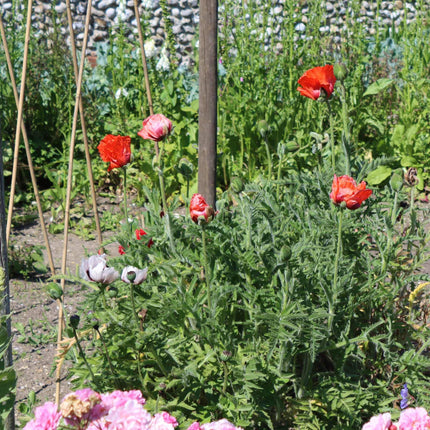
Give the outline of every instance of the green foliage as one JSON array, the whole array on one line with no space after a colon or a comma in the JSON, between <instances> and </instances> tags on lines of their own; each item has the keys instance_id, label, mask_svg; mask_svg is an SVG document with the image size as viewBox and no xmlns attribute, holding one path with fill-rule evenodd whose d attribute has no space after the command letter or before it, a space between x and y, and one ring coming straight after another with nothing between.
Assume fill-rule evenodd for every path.
<instances>
[{"instance_id":1,"label":"green foliage","mask_svg":"<svg viewBox=\"0 0 430 430\"><path fill-rule=\"evenodd\" d=\"M424 352L429 329L416 323L421 312L411 317L408 306L409 294L427 275L416 275L416 270L425 259L426 234L422 225L407 222L408 217L417 218L416 208L406 212L395 203L406 194L383 187L360 209L343 213L341 257L338 262L338 281L334 283L334 260L338 239L337 234L340 209L333 206L328 196L331 185L327 172L310 174L304 173L275 184L261 180L247 184L241 193L227 192L218 200L219 212L212 223L204 227L194 224L188 216L171 213L160 218L157 194L147 191L150 201L149 210L144 214L146 235L138 241L134 233L139 223L124 225L118 240L127 253L108 262L120 271L126 266L148 267L148 278L143 284L135 286L119 281L108 287L89 291L80 316L90 315L80 328L88 343L87 360L95 376L93 381L82 358L71 370L76 386L94 385L96 389L140 388L151 407L167 410L186 419L203 421L224 417L247 428L357 428L372 414L385 409L398 398L401 385L406 379L419 405L430 405L425 374L430 364ZM105 372L111 362L113 372ZM92 328L96 323L100 336Z\"/></svg>"},{"instance_id":2,"label":"green foliage","mask_svg":"<svg viewBox=\"0 0 430 430\"><path fill-rule=\"evenodd\" d=\"M11 241L8 249L9 275L12 277L22 278L27 279L37 274L41 275L47 273L48 269L44 261L44 257L42 249L43 247L26 243L26 244L19 245Z\"/></svg>"}]
</instances>

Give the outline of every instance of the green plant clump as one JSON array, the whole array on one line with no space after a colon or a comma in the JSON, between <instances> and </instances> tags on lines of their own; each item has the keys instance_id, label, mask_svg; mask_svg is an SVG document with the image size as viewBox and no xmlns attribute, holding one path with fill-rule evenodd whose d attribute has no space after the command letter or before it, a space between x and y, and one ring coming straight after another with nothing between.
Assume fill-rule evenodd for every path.
<instances>
[{"instance_id":1,"label":"green plant clump","mask_svg":"<svg viewBox=\"0 0 430 430\"><path fill-rule=\"evenodd\" d=\"M147 280L137 285L121 281L90 289L81 314L81 329L89 343L85 361L81 358L71 371L76 388L88 384L101 391L133 388L142 390L150 407L202 422L222 417L249 429L326 428L358 428L373 414L388 408L398 397L402 383L407 382L420 406L430 405L429 388L426 376L430 363L425 353L428 343L428 328L418 323L423 314L409 299L410 294L428 275L417 275L416 269L426 256L424 250L427 238L422 226L405 224L406 214L395 202L406 195L388 187L380 190L360 209L353 211L334 206L329 199L329 174L301 174L282 184L280 194L277 186L263 180L247 184L241 193L226 192L218 202L219 213L209 225L195 225L188 216L159 215L158 196L150 198L155 202L145 214L145 235L135 236L138 223L125 225L118 239L126 254L108 260L121 273L123 267L148 268ZM339 240L338 230L341 211L343 216Z\"/></svg>"}]
</instances>

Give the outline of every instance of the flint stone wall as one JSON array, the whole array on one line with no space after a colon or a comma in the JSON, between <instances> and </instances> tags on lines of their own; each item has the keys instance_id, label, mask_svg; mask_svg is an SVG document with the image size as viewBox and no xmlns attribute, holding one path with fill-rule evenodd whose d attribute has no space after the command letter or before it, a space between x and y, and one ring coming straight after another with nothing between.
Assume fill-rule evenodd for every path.
<instances>
[{"instance_id":1,"label":"flint stone wall","mask_svg":"<svg viewBox=\"0 0 430 430\"><path fill-rule=\"evenodd\" d=\"M325 24L319 28L321 33L331 33L335 39L340 38L347 25L345 19L347 15L365 24L369 35L375 34L377 26L398 27L406 19L407 25L417 17L419 1L380 1L378 10L378 1L362 1L360 10L352 15L348 5L355 2L343 1L321 1L321 7L325 15ZM137 40L137 31L133 0L95 0L92 7L88 46L90 53L97 42L107 41L110 31L117 32L120 22L125 25L127 37L131 40ZM179 61L186 64L198 39L199 7L199 0L160 0L166 2L165 6L170 16L169 20L176 44L175 49ZM67 38L69 33L67 24L66 3L62 0L34 0L32 21L34 33L51 32L54 19L59 26L60 30ZM163 46L166 36L165 22L163 18L162 5L159 0L138 0L140 13L146 25L146 36L154 40L156 49ZM274 36L290 13L291 0L270 0L268 28L263 30L268 37ZM294 3L295 38L305 37L307 26L311 19L309 15L311 1L302 0ZM25 0L0 0L0 6L4 21L8 22L14 15L18 25L25 25ZM78 46L83 39L86 8L87 2L80 0L70 0L76 41ZM266 0L256 0L233 7L232 16L243 13L240 9L244 7L251 13L258 14L261 6L268 7ZM221 14L223 9L222 1L219 0Z\"/></svg>"}]
</instances>

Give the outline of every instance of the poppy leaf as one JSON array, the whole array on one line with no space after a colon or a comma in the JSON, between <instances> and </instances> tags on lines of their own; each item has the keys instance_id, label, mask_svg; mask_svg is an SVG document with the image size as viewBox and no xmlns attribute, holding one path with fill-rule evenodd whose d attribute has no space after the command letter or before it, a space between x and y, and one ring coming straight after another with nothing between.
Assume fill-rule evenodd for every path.
<instances>
[{"instance_id":1,"label":"poppy leaf","mask_svg":"<svg viewBox=\"0 0 430 430\"><path fill-rule=\"evenodd\" d=\"M390 177L393 169L387 166L379 166L378 168L368 174L366 181L371 185L379 185L389 177Z\"/></svg>"},{"instance_id":2,"label":"poppy leaf","mask_svg":"<svg viewBox=\"0 0 430 430\"><path fill-rule=\"evenodd\" d=\"M394 82L393 79L383 78L381 78L376 81L369 86L363 95L364 96L371 95L375 95L382 91L386 88L388 87Z\"/></svg>"}]
</instances>

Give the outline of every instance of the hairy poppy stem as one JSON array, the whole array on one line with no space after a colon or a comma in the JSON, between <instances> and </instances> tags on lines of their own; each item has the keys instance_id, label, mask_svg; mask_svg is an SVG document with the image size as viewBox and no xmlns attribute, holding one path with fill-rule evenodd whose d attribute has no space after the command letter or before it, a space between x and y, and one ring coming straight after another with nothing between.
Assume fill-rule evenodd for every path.
<instances>
[{"instance_id":1,"label":"hairy poppy stem","mask_svg":"<svg viewBox=\"0 0 430 430\"><path fill-rule=\"evenodd\" d=\"M346 101L346 90L343 84L340 84L341 93L342 115L343 126L342 139L342 145L345 157L345 165L346 175L351 176L350 148L350 136L348 120L348 109Z\"/></svg>"},{"instance_id":2,"label":"hairy poppy stem","mask_svg":"<svg viewBox=\"0 0 430 430\"><path fill-rule=\"evenodd\" d=\"M132 308L133 318L135 322L136 328L139 333L140 330L140 324L138 315L136 311L135 301L134 294L134 284L130 282L130 296ZM139 378L139 379L142 385L142 388L144 388L144 380L143 380L141 368L140 363L140 353L138 349L137 354L137 361L136 359Z\"/></svg>"},{"instance_id":3,"label":"hairy poppy stem","mask_svg":"<svg viewBox=\"0 0 430 430\"><path fill-rule=\"evenodd\" d=\"M96 382L95 377L91 368L88 362L87 361L85 354L82 348L75 328L72 328L73 330L74 337L76 341L76 344L78 348L80 355L84 362L91 376L91 378L95 386L97 387L97 383Z\"/></svg>"},{"instance_id":4,"label":"hairy poppy stem","mask_svg":"<svg viewBox=\"0 0 430 430\"><path fill-rule=\"evenodd\" d=\"M329 300L329 311L328 326L329 332L331 332L334 316L334 307L337 296L338 271L339 261L341 252L342 236L342 230L343 210L340 211L338 218L338 236L336 253L334 265L334 276L333 281L331 298Z\"/></svg>"},{"instance_id":5,"label":"hairy poppy stem","mask_svg":"<svg viewBox=\"0 0 430 430\"><path fill-rule=\"evenodd\" d=\"M124 165L123 170L123 189L124 189L123 193L124 209L124 213L126 225L128 225L128 217L127 198L127 179L126 168Z\"/></svg>"},{"instance_id":6,"label":"hairy poppy stem","mask_svg":"<svg viewBox=\"0 0 430 430\"><path fill-rule=\"evenodd\" d=\"M334 134L334 119L329 100L328 102L327 100L328 112L329 110L330 138L331 157L332 163L333 173L336 173L336 164L335 155Z\"/></svg>"},{"instance_id":7,"label":"hairy poppy stem","mask_svg":"<svg viewBox=\"0 0 430 430\"><path fill-rule=\"evenodd\" d=\"M210 312L211 310L211 303L210 282L210 270L208 262L207 253L206 238L206 234L205 227L206 226L202 225L202 239L203 253L203 257L204 273L207 290L207 305L209 309Z\"/></svg>"}]
</instances>

